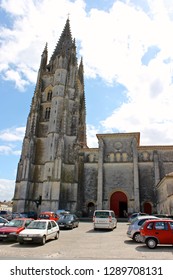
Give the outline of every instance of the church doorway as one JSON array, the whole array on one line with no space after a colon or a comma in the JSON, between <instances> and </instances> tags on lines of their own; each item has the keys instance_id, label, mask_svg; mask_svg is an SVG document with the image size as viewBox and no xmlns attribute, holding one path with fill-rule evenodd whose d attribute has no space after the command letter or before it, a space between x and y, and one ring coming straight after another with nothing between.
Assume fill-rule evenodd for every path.
<instances>
[{"instance_id":1,"label":"church doorway","mask_svg":"<svg viewBox=\"0 0 173 280\"><path fill-rule=\"evenodd\" d=\"M145 202L143 207L144 209L144 213L146 213L150 215L152 214L152 208L151 203L147 202Z\"/></svg>"},{"instance_id":2,"label":"church doorway","mask_svg":"<svg viewBox=\"0 0 173 280\"><path fill-rule=\"evenodd\" d=\"M88 210L88 217L92 217L95 209L95 206L93 202L89 202L87 206Z\"/></svg>"},{"instance_id":3,"label":"church doorway","mask_svg":"<svg viewBox=\"0 0 173 280\"><path fill-rule=\"evenodd\" d=\"M128 210L127 203L127 197L125 193L120 191L118 191L114 192L111 196L110 201L110 210L113 210L114 211L116 216L119 217L127 217L127 208Z\"/></svg>"}]
</instances>

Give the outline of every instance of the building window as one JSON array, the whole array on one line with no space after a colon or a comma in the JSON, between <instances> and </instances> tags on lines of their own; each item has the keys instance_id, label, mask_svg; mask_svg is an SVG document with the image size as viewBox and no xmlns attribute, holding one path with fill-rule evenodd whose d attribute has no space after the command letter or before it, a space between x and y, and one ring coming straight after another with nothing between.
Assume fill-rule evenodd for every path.
<instances>
[{"instance_id":1,"label":"building window","mask_svg":"<svg viewBox=\"0 0 173 280\"><path fill-rule=\"evenodd\" d=\"M52 99L52 91L50 89L47 95L47 101L51 101Z\"/></svg>"},{"instance_id":2,"label":"building window","mask_svg":"<svg viewBox=\"0 0 173 280\"><path fill-rule=\"evenodd\" d=\"M48 107L47 109L46 107L45 116L45 120L48 121L50 117L50 107Z\"/></svg>"}]
</instances>

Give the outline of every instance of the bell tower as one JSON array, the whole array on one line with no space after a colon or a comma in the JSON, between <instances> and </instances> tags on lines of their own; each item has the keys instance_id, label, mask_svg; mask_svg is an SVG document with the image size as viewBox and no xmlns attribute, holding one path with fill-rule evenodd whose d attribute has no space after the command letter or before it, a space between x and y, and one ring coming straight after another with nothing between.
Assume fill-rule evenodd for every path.
<instances>
[{"instance_id":1,"label":"bell tower","mask_svg":"<svg viewBox=\"0 0 173 280\"><path fill-rule=\"evenodd\" d=\"M79 162L78 155L81 148L87 147L86 138L86 113L84 88L83 65L82 57L78 67L76 52L76 46L75 39L72 39L69 19L67 19L65 26L48 64L48 48L47 43L44 49L42 55L35 89L27 122L21 155L18 165L14 198L13 203L13 211L26 211L35 210L39 207L38 211L50 210L54 211L58 209L68 209L72 212L76 211L78 206L77 204L79 175L78 168ZM35 202L41 198L39 205Z\"/></svg>"}]
</instances>

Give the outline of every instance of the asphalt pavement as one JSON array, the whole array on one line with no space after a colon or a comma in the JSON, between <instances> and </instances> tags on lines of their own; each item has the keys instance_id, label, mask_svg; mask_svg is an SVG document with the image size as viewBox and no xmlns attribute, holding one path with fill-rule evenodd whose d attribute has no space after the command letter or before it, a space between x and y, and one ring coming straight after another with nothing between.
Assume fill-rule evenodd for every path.
<instances>
[{"instance_id":1,"label":"asphalt pavement","mask_svg":"<svg viewBox=\"0 0 173 280\"><path fill-rule=\"evenodd\" d=\"M0 242L0 259L24 259L42 259L81 260L93 260L91 259L100 260L116 260L114 259L121 260L173 260L173 246L159 246L153 250L147 248L145 244L136 243L127 237L126 233L128 225L127 222L118 222L117 228L112 231L104 230L93 230L93 226L92 222L80 222L79 227L72 230L61 230L60 235L58 240L53 240L49 241L43 246L32 244L27 244L21 245L17 243L5 241L6 242Z\"/></svg>"}]
</instances>

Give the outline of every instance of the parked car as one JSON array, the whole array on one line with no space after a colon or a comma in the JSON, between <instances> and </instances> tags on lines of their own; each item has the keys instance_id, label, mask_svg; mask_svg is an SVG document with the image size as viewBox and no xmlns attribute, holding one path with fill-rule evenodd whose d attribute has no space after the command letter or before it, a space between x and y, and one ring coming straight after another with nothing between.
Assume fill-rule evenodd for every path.
<instances>
[{"instance_id":1,"label":"parked car","mask_svg":"<svg viewBox=\"0 0 173 280\"><path fill-rule=\"evenodd\" d=\"M26 212L22 212L20 213L20 217L29 218L37 219L37 213L33 211L30 211Z\"/></svg>"},{"instance_id":2,"label":"parked car","mask_svg":"<svg viewBox=\"0 0 173 280\"><path fill-rule=\"evenodd\" d=\"M132 221L133 220L137 217L140 216L145 216L149 214L146 213L138 212L134 212L136 213L132 213L130 216L129 214L128 221L130 224Z\"/></svg>"},{"instance_id":3,"label":"parked car","mask_svg":"<svg viewBox=\"0 0 173 280\"><path fill-rule=\"evenodd\" d=\"M93 224L94 230L99 229L112 229L112 230L117 227L117 217L116 219L114 211L110 210L95 210L93 216Z\"/></svg>"},{"instance_id":4,"label":"parked car","mask_svg":"<svg viewBox=\"0 0 173 280\"><path fill-rule=\"evenodd\" d=\"M66 214L70 214L70 211L68 210L60 209L56 211L56 214L59 216Z\"/></svg>"},{"instance_id":5,"label":"parked car","mask_svg":"<svg viewBox=\"0 0 173 280\"><path fill-rule=\"evenodd\" d=\"M58 221L59 217L55 212L49 211L44 211L46 212L41 212L38 217L38 219L47 219L51 220Z\"/></svg>"},{"instance_id":6,"label":"parked car","mask_svg":"<svg viewBox=\"0 0 173 280\"><path fill-rule=\"evenodd\" d=\"M13 212L12 215L12 219L19 218L23 217L20 213L16 212Z\"/></svg>"},{"instance_id":7,"label":"parked car","mask_svg":"<svg viewBox=\"0 0 173 280\"><path fill-rule=\"evenodd\" d=\"M165 214L152 214L155 216L160 218L173 219L173 215Z\"/></svg>"},{"instance_id":8,"label":"parked car","mask_svg":"<svg viewBox=\"0 0 173 280\"><path fill-rule=\"evenodd\" d=\"M140 230L140 232L141 236L143 243L144 241L148 248L152 249L156 248L158 244L166 244L173 245L173 220L171 219L167 219L163 218L165 219L153 220L149 220L144 223Z\"/></svg>"},{"instance_id":9,"label":"parked car","mask_svg":"<svg viewBox=\"0 0 173 280\"><path fill-rule=\"evenodd\" d=\"M0 227L4 226L5 224L9 222L8 220L2 217L0 217Z\"/></svg>"},{"instance_id":10,"label":"parked car","mask_svg":"<svg viewBox=\"0 0 173 280\"><path fill-rule=\"evenodd\" d=\"M53 220L33 220L28 227L19 234L18 239L19 243L22 244L26 242L33 243L39 243L42 245L44 245L48 239L58 239L59 237L59 227L57 223Z\"/></svg>"},{"instance_id":11,"label":"parked car","mask_svg":"<svg viewBox=\"0 0 173 280\"><path fill-rule=\"evenodd\" d=\"M2 217L8 220L9 222L12 218L12 213L10 211L6 210L0 210L0 217Z\"/></svg>"},{"instance_id":12,"label":"parked car","mask_svg":"<svg viewBox=\"0 0 173 280\"><path fill-rule=\"evenodd\" d=\"M127 231L127 236L132 239L136 242L138 242L138 243L142 241L141 238L140 232L140 228L146 220L157 219L157 217L149 215L145 215L147 216L138 216L134 219L132 221L129 225Z\"/></svg>"},{"instance_id":13,"label":"parked car","mask_svg":"<svg viewBox=\"0 0 173 280\"><path fill-rule=\"evenodd\" d=\"M79 218L74 214L63 214L65 215L60 215L60 217L58 221L57 222L60 228L61 230L61 228L68 229L73 229L74 227L78 227L79 225Z\"/></svg>"},{"instance_id":14,"label":"parked car","mask_svg":"<svg viewBox=\"0 0 173 280\"><path fill-rule=\"evenodd\" d=\"M30 218L17 218L12 220L9 223L4 225L5 226L0 227L0 240L12 240L16 241L17 239L18 234L23 230L34 220Z\"/></svg>"}]
</instances>

